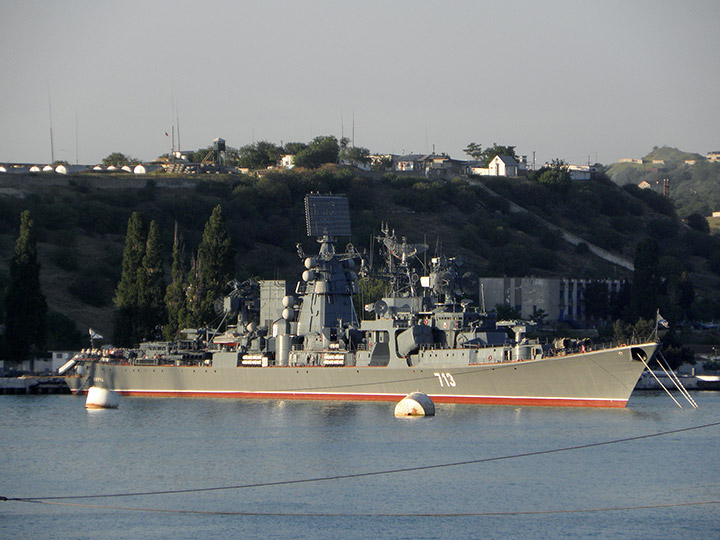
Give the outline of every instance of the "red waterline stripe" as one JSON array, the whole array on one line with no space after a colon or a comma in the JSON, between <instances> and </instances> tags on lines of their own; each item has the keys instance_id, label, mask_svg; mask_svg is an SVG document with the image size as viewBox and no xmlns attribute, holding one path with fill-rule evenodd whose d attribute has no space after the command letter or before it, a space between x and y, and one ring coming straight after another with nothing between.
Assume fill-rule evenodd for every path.
<instances>
[{"instance_id":1,"label":"red waterline stripe","mask_svg":"<svg viewBox=\"0 0 720 540\"><path fill-rule=\"evenodd\" d=\"M309 393L277 392L239 392L235 391L223 392L191 391L157 391L115 390L121 395L139 397L215 398L307 400L320 401L359 401L394 402L402 399L407 395L377 394ZM547 398L490 396L428 395L435 403L448 403L533 406L564 407L619 408L625 408L627 400L598 399L586 398Z\"/></svg>"}]
</instances>

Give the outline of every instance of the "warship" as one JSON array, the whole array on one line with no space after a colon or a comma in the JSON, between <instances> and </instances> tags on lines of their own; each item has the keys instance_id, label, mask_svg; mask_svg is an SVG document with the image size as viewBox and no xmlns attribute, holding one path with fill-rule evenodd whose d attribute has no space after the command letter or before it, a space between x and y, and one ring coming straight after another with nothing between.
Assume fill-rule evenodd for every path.
<instances>
[{"instance_id":1,"label":"warship","mask_svg":"<svg viewBox=\"0 0 720 540\"><path fill-rule=\"evenodd\" d=\"M320 244L316 254L308 256L298 244L298 253L304 267L294 290L281 281L234 283L233 292L216 305L234 323L221 332L188 332L184 341L147 343L132 351L114 351L104 356L78 355L64 366L72 393L85 393L92 385L130 396L379 401L397 401L413 392L422 392L436 402L542 406L594 407L625 407L635 385L660 344L652 340L601 346L583 343L574 348L567 339L553 345L526 338L529 322L500 320L463 297L478 289L477 275L464 271L461 259L436 255L427 260L427 244L409 244L384 224L377 239L384 255L384 267L378 275L386 283L387 297L363 306L366 316L359 317L353 300L358 297L358 274L367 275L369 266L350 243L343 252L336 250L337 238L351 236L348 199L343 196L311 194L305 197L307 234Z\"/></svg>"}]
</instances>

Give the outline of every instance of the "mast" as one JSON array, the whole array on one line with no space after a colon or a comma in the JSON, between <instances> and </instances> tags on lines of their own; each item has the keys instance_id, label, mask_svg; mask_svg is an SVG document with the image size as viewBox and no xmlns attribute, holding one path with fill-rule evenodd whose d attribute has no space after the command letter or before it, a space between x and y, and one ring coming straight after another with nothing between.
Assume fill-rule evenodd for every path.
<instances>
[{"instance_id":1,"label":"mast","mask_svg":"<svg viewBox=\"0 0 720 540\"><path fill-rule=\"evenodd\" d=\"M78 154L79 153L78 148L78 126L77 115L77 111L75 111L75 133L76 159L76 163L74 164L78 165L79 161Z\"/></svg>"},{"instance_id":2,"label":"mast","mask_svg":"<svg viewBox=\"0 0 720 540\"><path fill-rule=\"evenodd\" d=\"M53 136L52 115L50 91L49 80L47 84L48 94L49 117L50 129L50 135L51 157L51 164L55 162L54 153L54 141Z\"/></svg>"},{"instance_id":3,"label":"mast","mask_svg":"<svg viewBox=\"0 0 720 540\"><path fill-rule=\"evenodd\" d=\"M180 134L179 115L177 105L176 106L175 110L175 114L177 129L178 147L177 151L181 152L180 148L181 150Z\"/></svg>"}]
</instances>

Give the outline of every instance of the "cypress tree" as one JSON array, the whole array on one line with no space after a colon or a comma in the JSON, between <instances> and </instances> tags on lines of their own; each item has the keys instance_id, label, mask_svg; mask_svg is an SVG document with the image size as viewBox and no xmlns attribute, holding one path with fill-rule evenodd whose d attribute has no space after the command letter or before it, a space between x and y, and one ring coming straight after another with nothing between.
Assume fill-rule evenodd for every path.
<instances>
[{"instance_id":1,"label":"cypress tree","mask_svg":"<svg viewBox=\"0 0 720 540\"><path fill-rule=\"evenodd\" d=\"M148 232L146 246L141 268L138 274L138 329L137 336L139 340L157 339L158 328L163 325L166 318L166 311L164 302L165 286L164 271L162 263L160 235L156 221L151 221Z\"/></svg>"},{"instance_id":2,"label":"cypress tree","mask_svg":"<svg viewBox=\"0 0 720 540\"><path fill-rule=\"evenodd\" d=\"M228 234L220 205L217 205L214 209L204 229L203 238L198 250L198 275L199 279L198 288L198 317L200 322L207 324L215 318L214 305L216 300L223 295L233 273L233 256L230 238Z\"/></svg>"},{"instance_id":3,"label":"cypress tree","mask_svg":"<svg viewBox=\"0 0 720 540\"><path fill-rule=\"evenodd\" d=\"M187 280L183 253L182 240L179 235L177 221L175 227L172 257L171 282L167 287L165 295L165 303L167 311L167 323L164 328L164 337L168 340L172 340L178 337L179 332L185 324L187 320Z\"/></svg>"},{"instance_id":4,"label":"cypress tree","mask_svg":"<svg viewBox=\"0 0 720 540\"><path fill-rule=\"evenodd\" d=\"M186 305L187 309L185 314L185 318L180 322L181 326L190 327L196 327L201 326L203 322L200 316L200 286L199 265L197 257L191 255L190 268L187 276Z\"/></svg>"},{"instance_id":5,"label":"cypress tree","mask_svg":"<svg viewBox=\"0 0 720 540\"><path fill-rule=\"evenodd\" d=\"M114 301L116 308L114 316L114 343L119 346L131 346L137 344L139 336L138 321L140 292L138 276L142 272L144 255L146 251L147 235L144 217L138 212L134 212L128 222L125 248L123 257L121 278L117 288Z\"/></svg>"},{"instance_id":6,"label":"cypress tree","mask_svg":"<svg viewBox=\"0 0 720 540\"><path fill-rule=\"evenodd\" d=\"M634 272L631 293L631 306L634 318L643 318L647 320L654 320L658 307L660 287L661 282L659 272L659 248L657 242L653 239L648 239L638 243L634 261Z\"/></svg>"},{"instance_id":7,"label":"cypress tree","mask_svg":"<svg viewBox=\"0 0 720 540\"><path fill-rule=\"evenodd\" d=\"M6 331L8 350L11 359L19 361L28 358L32 354L44 352L46 331L47 304L41 289L39 277L40 267L37 256L36 239L34 233L34 224L29 211L25 210L21 215L19 235L16 242L14 254L10 264L10 278L6 299Z\"/></svg>"}]
</instances>

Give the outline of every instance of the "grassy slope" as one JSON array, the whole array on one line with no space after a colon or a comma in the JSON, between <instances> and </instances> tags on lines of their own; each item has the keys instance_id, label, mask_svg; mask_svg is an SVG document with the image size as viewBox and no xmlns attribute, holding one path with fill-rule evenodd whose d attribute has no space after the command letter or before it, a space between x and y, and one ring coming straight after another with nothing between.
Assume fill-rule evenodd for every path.
<instances>
[{"instance_id":1,"label":"grassy slope","mask_svg":"<svg viewBox=\"0 0 720 540\"><path fill-rule=\"evenodd\" d=\"M617 185L638 184L643 181L649 182L653 191L662 192L664 179L669 179L670 196L676 207L678 215L684 218L693 213L698 213L704 216L710 216L713 211L720 210L720 163L708 163L701 154L684 152L672 147L656 148L644 157L644 164L617 163L608 167L607 174ZM652 160L663 160L665 164L653 164ZM696 160L695 164L686 164L685 160Z\"/></svg>"},{"instance_id":2,"label":"grassy slope","mask_svg":"<svg viewBox=\"0 0 720 540\"><path fill-rule=\"evenodd\" d=\"M179 224L188 253L197 248L205 222L215 204L222 204L235 245L237 277L297 279L300 270L295 245L300 241L308 254L316 249L316 242L305 237L302 197L308 191L347 193L350 198L355 246L366 250L384 220L410 243L425 242L431 246L429 252L462 256L469 268L482 275L524 275L583 278L628 278L630 274L567 244L531 217L509 213L506 204L461 181L436 181L363 175L345 170L330 169L310 174L277 174L266 179L222 178L200 183L195 189L141 187L102 189L92 185L28 186L17 192L0 194L0 272L6 274L21 209L30 208L37 223L43 288L51 308L72 318L84 334L90 326L107 336L111 335L112 296L119 275L127 217L136 209L160 224L168 263L175 220ZM705 259L695 253L693 246L704 239L693 239L660 201L645 193L631 193L609 183L575 183L567 191L557 191L523 180L485 179L492 189L549 221L604 247L633 258L636 242L652 234L661 241L666 266L675 264L693 271L694 280L711 296L718 287L717 275L708 272Z\"/></svg>"}]
</instances>

